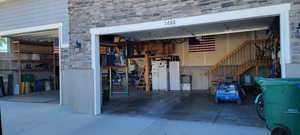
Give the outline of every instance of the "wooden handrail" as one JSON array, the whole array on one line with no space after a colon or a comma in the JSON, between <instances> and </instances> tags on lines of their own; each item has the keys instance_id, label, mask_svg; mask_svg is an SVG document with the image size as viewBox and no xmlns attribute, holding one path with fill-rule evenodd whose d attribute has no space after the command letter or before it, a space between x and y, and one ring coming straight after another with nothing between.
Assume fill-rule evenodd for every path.
<instances>
[{"instance_id":1,"label":"wooden handrail","mask_svg":"<svg viewBox=\"0 0 300 135\"><path fill-rule=\"evenodd\" d=\"M207 75L208 73L213 72L225 62L229 59L241 52L241 49L242 51L245 47L256 44L260 44L265 42L268 40L266 39L263 39L259 40L248 40L244 42L238 47L232 51L232 52L225 56L218 62L212 67L208 69L208 70L205 74Z\"/></svg>"},{"instance_id":2,"label":"wooden handrail","mask_svg":"<svg viewBox=\"0 0 300 135\"><path fill-rule=\"evenodd\" d=\"M213 89L218 81L221 81L227 78L224 77L232 77L236 80L238 80L239 76L251 68L256 66L266 66L270 64L271 64L271 56L270 56L272 49L270 51L271 46L269 45L274 45L274 43L272 39L263 39L259 40L249 40L245 41L239 46L226 55L219 61L216 64L209 68L205 75L208 75L209 82L208 86L209 84L210 89Z\"/></svg>"}]
</instances>

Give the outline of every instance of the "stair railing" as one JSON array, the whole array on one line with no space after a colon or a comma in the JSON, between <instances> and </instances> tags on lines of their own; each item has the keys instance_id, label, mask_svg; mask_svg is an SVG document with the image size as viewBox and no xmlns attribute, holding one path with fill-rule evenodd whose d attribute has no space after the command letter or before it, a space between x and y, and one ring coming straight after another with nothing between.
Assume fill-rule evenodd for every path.
<instances>
[{"instance_id":1,"label":"stair railing","mask_svg":"<svg viewBox=\"0 0 300 135\"><path fill-rule=\"evenodd\" d=\"M210 68L208 70L205 74L208 75L209 82L209 86L213 86L217 84L219 80L220 81L225 79L225 77L230 77L234 79L234 80L238 80L239 73L240 74L245 70L249 69L249 68L257 63L257 60L263 61L264 60L269 60L271 59L272 51L272 43L265 39L260 39L262 40L248 40L244 42L238 47L225 56L218 62Z\"/></svg>"}]
</instances>

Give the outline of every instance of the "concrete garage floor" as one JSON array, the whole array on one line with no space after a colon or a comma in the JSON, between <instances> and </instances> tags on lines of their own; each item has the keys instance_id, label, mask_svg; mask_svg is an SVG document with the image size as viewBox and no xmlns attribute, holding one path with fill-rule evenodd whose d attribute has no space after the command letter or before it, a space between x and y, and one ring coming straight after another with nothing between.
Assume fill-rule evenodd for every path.
<instances>
[{"instance_id":1,"label":"concrete garage floor","mask_svg":"<svg viewBox=\"0 0 300 135\"><path fill-rule=\"evenodd\" d=\"M103 111L106 114L113 114L129 116L143 116L147 117L160 118L168 120L180 120L184 121L205 122L212 124L226 124L244 126L258 127L265 128L265 122L259 119L256 113L255 107L253 103L253 99L248 99L241 105L234 103L229 103L224 102L219 104L214 104L212 96L202 92L182 93L165 93L137 94L133 94L133 96L127 97L114 97L104 106Z\"/></svg>"},{"instance_id":2,"label":"concrete garage floor","mask_svg":"<svg viewBox=\"0 0 300 135\"><path fill-rule=\"evenodd\" d=\"M0 97L0 101L18 102L36 103L48 103L59 104L59 91L48 91L46 92L38 92L30 93L25 95L19 96L13 95L15 96L10 96Z\"/></svg>"},{"instance_id":3,"label":"concrete garage floor","mask_svg":"<svg viewBox=\"0 0 300 135\"><path fill-rule=\"evenodd\" d=\"M201 134L208 135L267 135L270 133L264 128L231 125L227 125L215 123L200 122L171 120L149 117L138 116L130 117L132 116L109 115L93 116L74 113L68 109L59 106L55 104L11 102L4 101L0 101L2 120L4 135L101 135L167 135L197 135Z\"/></svg>"}]
</instances>

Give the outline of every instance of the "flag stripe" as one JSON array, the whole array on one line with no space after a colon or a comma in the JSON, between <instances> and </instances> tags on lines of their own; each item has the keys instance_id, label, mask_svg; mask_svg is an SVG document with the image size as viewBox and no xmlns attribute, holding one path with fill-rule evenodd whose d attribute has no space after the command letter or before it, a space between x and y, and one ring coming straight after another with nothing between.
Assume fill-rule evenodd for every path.
<instances>
[{"instance_id":1,"label":"flag stripe","mask_svg":"<svg viewBox=\"0 0 300 135\"><path fill-rule=\"evenodd\" d=\"M201 50L215 50L215 48L201 48ZM189 49L189 51L200 51L200 49L196 48L198 49Z\"/></svg>"},{"instance_id":2,"label":"flag stripe","mask_svg":"<svg viewBox=\"0 0 300 135\"><path fill-rule=\"evenodd\" d=\"M211 52L216 50L200 50L202 51L196 50L198 51L188 51L191 52Z\"/></svg>"},{"instance_id":3,"label":"flag stripe","mask_svg":"<svg viewBox=\"0 0 300 135\"><path fill-rule=\"evenodd\" d=\"M211 45L213 44L209 45L193 45L193 47L215 47L215 45Z\"/></svg>"}]
</instances>

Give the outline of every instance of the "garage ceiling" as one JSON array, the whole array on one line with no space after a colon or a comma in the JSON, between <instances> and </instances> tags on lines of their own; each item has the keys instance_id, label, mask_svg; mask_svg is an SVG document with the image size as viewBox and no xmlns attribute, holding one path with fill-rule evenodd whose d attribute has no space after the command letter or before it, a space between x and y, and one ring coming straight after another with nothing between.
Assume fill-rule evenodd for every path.
<instances>
[{"instance_id":1,"label":"garage ceiling","mask_svg":"<svg viewBox=\"0 0 300 135\"><path fill-rule=\"evenodd\" d=\"M15 40L22 40L36 42L51 42L55 39L58 38L58 31L57 29L53 29L51 30L43 31L39 31L27 33L23 33L11 35L7 35L7 37L8 37Z\"/></svg>"},{"instance_id":2,"label":"garage ceiling","mask_svg":"<svg viewBox=\"0 0 300 135\"><path fill-rule=\"evenodd\" d=\"M136 40L147 40L168 39L176 38L189 37L198 36L211 35L224 34L229 33L233 33L251 31L266 30L273 23L274 17L268 17L266 18L260 18L248 20L241 20L229 22L216 23L210 24L205 24L197 25L182 27L171 28L155 30L147 31L143 31L128 33L121 34L121 36L123 36L129 39Z\"/></svg>"}]
</instances>

